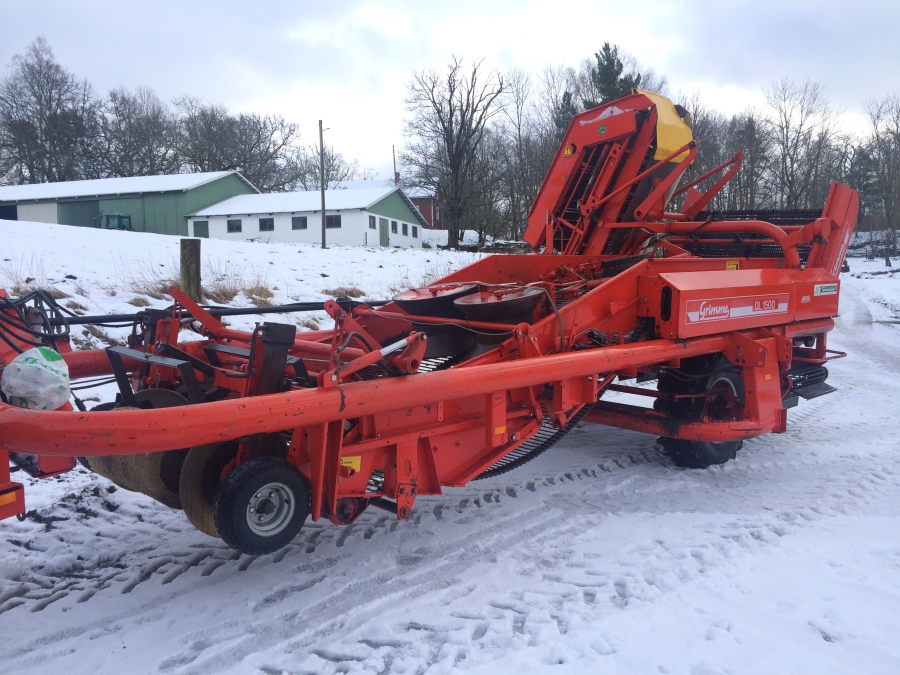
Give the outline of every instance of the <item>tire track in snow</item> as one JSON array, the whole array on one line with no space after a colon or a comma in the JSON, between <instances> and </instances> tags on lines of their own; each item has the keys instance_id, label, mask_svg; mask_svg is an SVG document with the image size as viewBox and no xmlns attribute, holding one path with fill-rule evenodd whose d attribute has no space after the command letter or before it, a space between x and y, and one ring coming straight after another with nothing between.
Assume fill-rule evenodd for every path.
<instances>
[{"instance_id":1,"label":"tire track in snow","mask_svg":"<svg viewBox=\"0 0 900 675\"><path fill-rule=\"evenodd\" d=\"M862 513L900 503L900 467L892 454L877 451L885 442L876 414L865 406L873 376L863 369L871 354L863 348L831 370L843 392L807 402L790 411L788 433L748 441L735 462L698 472L674 470L646 436L608 429L577 429L549 454L513 473L438 497L420 498L411 521L403 523L366 513L353 530L310 523L292 545L276 556L238 556L188 529L179 514L143 506L107 514L91 501L83 524L102 521L113 528L134 527L143 540L163 541L163 545L131 547L135 540L124 537L105 548L108 566L95 569L77 564L12 584L0 598L0 607L12 621L24 611L45 611L62 620L78 599L89 600L95 620L7 648L10 667L21 670L30 665L49 662L85 634L106 636L107 626L137 621L219 584L261 584L271 589L257 600L250 617L233 629L187 630L172 653L160 655L160 667L169 673L227 671L261 649L272 660L271 672L280 672L275 655L286 651L294 661L308 654L319 672L388 671L396 659L416 658L425 666L441 661L443 650L487 651L503 632L540 640L540 625L564 633L567 613L589 620L604 612L622 611L670 592L741 555L767 545L832 515ZM686 545L658 544L652 538L595 558L573 551L570 543L619 518L644 513L651 517L680 512L705 513L728 522L713 522ZM490 564L521 571L522 587L539 587L541 592L499 593L477 597L478 613L460 610L477 587L467 575L469 569ZM39 550L45 532L15 532L12 537L33 548L27 555L39 565L46 564L59 550ZM422 613L421 597L438 599L452 610L438 621ZM376 637L372 628L397 607L409 608L417 623L396 618ZM850 425L856 446L872 445L873 452L844 452L839 437ZM378 569L382 571L348 582L333 579L334 572L348 577L360 568ZM842 407L859 411L859 420L840 421ZM75 518L74 511L53 508L45 515ZM80 544L67 532L65 546L77 550ZM468 636L461 647L454 642L460 631ZM119 608L117 597L138 600Z\"/></svg>"}]
</instances>

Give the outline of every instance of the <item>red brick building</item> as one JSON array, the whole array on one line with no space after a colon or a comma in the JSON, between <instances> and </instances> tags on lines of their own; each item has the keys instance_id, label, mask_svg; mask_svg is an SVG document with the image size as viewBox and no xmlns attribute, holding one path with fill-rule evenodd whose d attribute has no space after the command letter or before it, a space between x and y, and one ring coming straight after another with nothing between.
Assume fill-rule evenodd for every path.
<instances>
[{"instance_id":1,"label":"red brick building","mask_svg":"<svg viewBox=\"0 0 900 675\"><path fill-rule=\"evenodd\" d=\"M411 187L403 189L424 218L428 224L429 229L443 230L443 209L440 201L431 190L426 188Z\"/></svg>"}]
</instances>

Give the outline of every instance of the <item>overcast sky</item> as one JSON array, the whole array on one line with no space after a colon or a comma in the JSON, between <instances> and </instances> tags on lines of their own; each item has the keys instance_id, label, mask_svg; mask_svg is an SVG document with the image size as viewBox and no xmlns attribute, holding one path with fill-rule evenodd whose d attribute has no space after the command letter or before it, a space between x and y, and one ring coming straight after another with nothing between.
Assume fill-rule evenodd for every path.
<instances>
[{"instance_id":1,"label":"overcast sky","mask_svg":"<svg viewBox=\"0 0 900 675\"><path fill-rule=\"evenodd\" d=\"M122 0L0 0L0 63L4 69L38 34L47 37L59 62L102 92L112 87L150 87L166 100L185 94L228 105L232 110L277 113L299 124L306 143L315 140L318 118L326 121L326 143L385 177L391 176L391 145L403 145L404 89L414 70L444 68L453 53L469 60L484 58L487 66L501 70L518 67L536 74L549 64L576 65L610 40L668 79L672 93L698 91L709 106L732 114L750 105L764 106L764 88L779 78L820 81L834 105L845 110L849 127L859 126L864 100L900 92L900 0L843 0L663 1L459 0L443 3L418 1L358 0L248 2L244 0L126 2Z\"/></svg>"}]
</instances>

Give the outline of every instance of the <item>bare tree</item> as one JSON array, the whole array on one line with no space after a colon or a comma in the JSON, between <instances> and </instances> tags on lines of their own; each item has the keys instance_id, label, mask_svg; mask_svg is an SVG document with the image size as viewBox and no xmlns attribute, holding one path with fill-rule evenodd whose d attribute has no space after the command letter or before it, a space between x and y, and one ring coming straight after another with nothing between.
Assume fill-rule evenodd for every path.
<instances>
[{"instance_id":1,"label":"bare tree","mask_svg":"<svg viewBox=\"0 0 900 675\"><path fill-rule=\"evenodd\" d=\"M175 105L179 113L179 152L184 166L187 170L205 172L209 171L232 170L238 168L231 152L236 134L234 119L224 106L207 104L198 99L186 96L176 100Z\"/></svg>"},{"instance_id":2,"label":"bare tree","mask_svg":"<svg viewBox=\"0 0 900 675\"><path fill-rule=\"evenodd\" d=\"M885 248L886 263L890 265L890 256L897 254L897 227L900 216L900 96L892 95L879 100L869 101L865 106L871 127L869 142L875 176L875 190L880 204L889 238Z\"/></svg>"},{"instance_id":3,"label":"bare tree","mask_svg":"<svg viewBox=\"0 0 900 675\"><path fill-rule=\"evenodd\" d=\"M25 54L13 58L10 74L0 84L0 157L3 163L0 172L7 182L30 183L70 180L91 176L95 169L91 166L89 150L97 132L97 105L90 86L86 81L80 81L57 62L46 38L38 37L28 47Z\"/></svg>"},{"instance_id":4,"label":"bare tree","mask_svg":"<svg viewBox=\"0 0 900 675\"><path fill-rule=\"evenodd\" d=\"M186 169L190 171L209 171L238 170L262 191L286 191L295 189L301 178L300 158L302 154L297 126L276 115L241 114L232 116L224 106L208 104L186 97L175 102L181 114L179 153Z\"/></svg>"},{"instance_id":5,"label":"bare tree","mask_svg":"<svg viewBox=\"0 0 900 675\"><path fill-rule=\"evenodd\" d=\"M529 209L536 196L552 157L547 155L541 135L541 120L534 106L533 83L529 75L523 71L514 69L508 73L504 112L497 125L497 137L492 154L499 167L498 177L503 196L501 203L504 225L504 235L514 239L520 239L526 227Z\"/></svg>"},{"instance_id":6,"label":"bare tree","mask_svg":"<svg viewBox=\"0 0 900 675\"><path fill-rule=\"evenodd\" d=\"M237 166L241 167L243 175L262 191L288 191L294 189L299 178L298 166L294 160L296 148L299 144L299 134L297 125L277 115L242 114L236 117L236 134L234 155Z\"/></svg>"},{"instance_id":7,"label":"bare tree","mask_svg":"<svg viewBox=\"0 0 900 675\"><path fill-rule=\"evenodd\" d=\"M334 148L326 145L324 149L324 164L325 182L328 189L341 189L344 182L356 180L366 180L374 178L374 172L370 169L361 169L357 160L348 160ZM318 144L301 148L298 152L295 159L298 169L296 186L292 189L307 191L320 189L320 150Z\"/></svg>"},{"instance_id":8,"label":"bare tree","mask_svg":"<svg viewBox=\"0 0 900 675\"><path fill-rule=\"evenodd\" d=\"M744 152L742 167L726 187L727 209L748 210L758 209L772 204L766 178L771 162L771 142L766 130L765 122L759 113L751 108L729 119L726 135L726 156L730 157L739 152Z\"/></svg>"},{"instance_id":9,"label":"bare tree","mask_svg":"<svg viewBox=\"0 0 900 675\"><path fill-rule=\"evenodd\" d=\"M472 170L472 180L468 183L466 199L468 206L462 229L474 230L478 238L478 247L483 248L488 237L497 238L506 236L509 231L508 212L509 205L505 170L507 165L498 159L511 147L507 139L503 137L499 131L489 128L478 148Z\"/></svg>"},{"instance_id":10,"label":"bare tree","mask_svg":"<svg viewBox=\"0 0 900 675\"><path fill-rule=\"evenodd\" d=\"M448 243L453 248L457 248L472 202L474 169L489 121L503 110L501 97L505 90L504 78L497 72L483 73L481 61L474 63L466 72L461 59L454 57L443 76L432 70L415 73L409 85L406 103L409 114L404 133L408 140L400 156L402 164L417 184L433 189L444 204L445 221L449 230Z\"/></svg>"},{"instance_id":11,"label":"bare tree","mask_svg":"<svg viewBox=\"0 0 900 675\"><path fill-rule=\"evenodd\" d=\"M95 151L104 176L143 176L176 173L179 168L179 158L176 150L178 137L178 121L168 105L162 102L152 90L142 88L132 93L124 89L111 90L102 106L99 143Z\"/></svg>"},{"instance_id":12,"label":"bare tree","mask_svg":"<svg viewBox=\"0 0 900 675\"><path fill-rule=\"evenodd\" d=\"M726 155L728 151L726 138L727 120L724 115L707 107L703 102L699 93L695 92L680 104L686 109L690 116L693 137L697 142L697 152L694 163L688 171L688 177L693 178L703 175L726 160ZM713 202L711 208L724 208L723 195L719 194Z\"/></svg>"},{"instance_id":13,"label":"bare tree","mask_svg":"<svg viewBox=\"0 0 900 675\"><path fill-rule=\"evenodd\" d=\"M801 86L786 79L773 84L766 94L772 114L767 123L772 149L771 179L775 204L778 208L794 209L807 207L812 204L814 186L819 179L817 172L836 138L835 117L820 85L808 81Z\"/></svg>"},{"instance_id":14,"label":"bare tree","mask_svg":"<svg viewBox=\"0 0 900 675\"><path fill-rule=\"evenodd\" d=\"M539 77L539 86L537 90L535 106L536 128L541 138L553 145L553 153L561 142L572 119L579 110L574 92L576 88L576 75L573 68L560 65L546 67ZM552 160L552 153L549 159Z\"/></svg>"}]
</instances>

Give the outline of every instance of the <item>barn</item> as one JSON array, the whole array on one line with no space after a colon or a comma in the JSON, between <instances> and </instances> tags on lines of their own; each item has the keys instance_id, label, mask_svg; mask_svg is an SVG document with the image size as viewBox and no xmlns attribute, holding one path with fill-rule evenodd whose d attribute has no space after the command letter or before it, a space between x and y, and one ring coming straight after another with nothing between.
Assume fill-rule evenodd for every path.
<instances>
[{"instance_id":1,"label":"barn","mask_svg":"<svg viewBox=\"0 0 900 675\"><path fill-rule=\"evenodd\" d=\"M236 171L222 171L138 177L127 177L7 186L0 186L0 219L45 222L87 227L121 229L184 236L188 234L187 216L198 209L237 195L257 194L258 190Z\"/></svg>"},{"instance_id":2,"label":"barn","mask_svg":"<svg viewBox=\"0 0 900 675\"><path fill-rule=\"evenodd\" d=\"M189 236L195 236L237 240L255 240L268 242L317 243L322 241L321 193L317 191L239 195L197 210L189 216ZM413 247L422 247L421 229L428 224L402 189L393 184L325 190L326 237L329 244Z\"/></svg>"}]
</instances>

